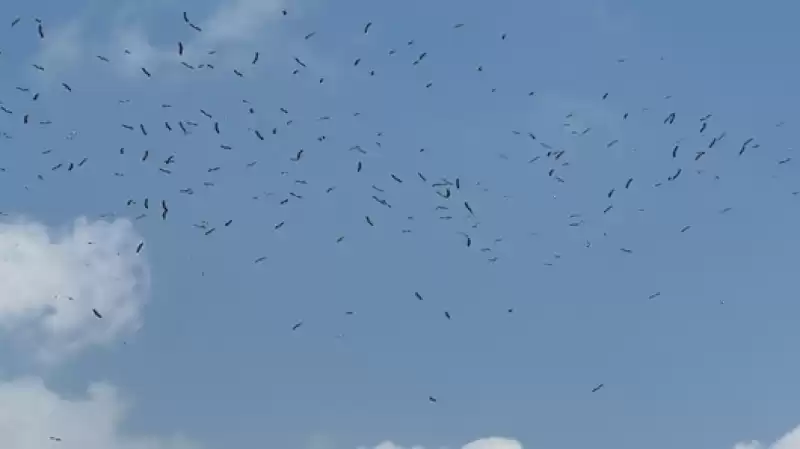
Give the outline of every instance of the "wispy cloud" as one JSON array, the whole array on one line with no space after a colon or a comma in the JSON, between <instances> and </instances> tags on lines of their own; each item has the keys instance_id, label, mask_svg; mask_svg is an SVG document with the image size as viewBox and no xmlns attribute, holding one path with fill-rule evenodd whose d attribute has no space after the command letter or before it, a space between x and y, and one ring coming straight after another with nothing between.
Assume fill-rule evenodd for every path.
<instances>
[{"instance_id":1,"label":"wispy cloud","mask_svg":"<svg viewBox=\"0 0 800 449\"><path fill-rule=\"evenodd\" d=\"M465 445L460 449L523 449L522 444L517 440L499 437L490 437L473 441ZM424 449L424 446L413 446L407 447L398 445L390 441L384 441L373 448L376 449ZM358 449L366 449L368 448L362 447Z\"/></svg>"},{"instance_id":2,"label":"wispy cloud","mask_svg":"<svg viewBox=\"0 0 800 449\"><path fill-rule=\"evenodd\" d=\"M204 21L204 32L200 34L202 41L209 45L214 46L223 44L249 42L263 36L264 27L274 18L280 17L282 9L286 8L287 0L229 0L222 3L211 17Z\"/></svg>"},{"instance_id":3,"label":"wispy cloud","mask_svg":"<svg viewBox=\"0 0 800 449\"><path fill-rule=\"evenodd\" d=\"M129 406L119 396L115 388L111 385L100 383L90 385L85 398L64 398L46 388L42 380L34 376L0 383L0 447L18 449L147 449L196 449L200 446L183 437L162 438L126 435L120 431Z\"/></svg>"},{"instance_id":4,"label":"wispy cloud","mask_svg":"<svg viewBox=\"0 0 800 449\"><path fill-rule=\"evenodd\" d=\"M88 11L80 11L69 23L55 26L43 43L40 51L32 61L46 67L48 74L59 74L94 60L97 55L102 55L110 59L112 65L122 73L142 76L141 70L143 66L153 73L170 70L187 70L179 64L179 59L174 42L167 47L155 44L148 39L151 31L147 19L158 15L153 14L153 4L143 5L138 9L131 3L120 4L118 11L99 16ZM246 47L264 41L275 29L269 22L282 16L281 11L287 7L288 0L221 0L209 17L196 17L189 14L190 20L202 28L202 32L192 32L192 37L183 42L189 56L198 56L198 52L229 46ZM176 26L188 26L176 15Z\"/></svg>"},{"instance_id":5,"label":"wispy cloud","mask_svg":"<svg viewBox=\"0 0 800 449\"><path fill-rule=\"evenodd\" d=\"M78 20L73 20L66 23L56 26L52 29L48 29L47 34L47 38L41 41L41 46L39 52L34 58L32 63L44 66L47 68L43 75L51 77L66 69L74 66L82 61L85 57L86 50L84 45L83 24Z\"/></svg>"},{"instance_id":6,"label":"wispy cloud","mask_svg":"<svg viewBox=\"0 0 800 449\"><path fill-rule=\"evenodd\" d=\"M107 344L121 336L138 330L141 323L141 312L149 293L149 276L144 258L134 251L141 240L128 220L118 220L112 223L101 221L91 222L79 218L70 229L51 229L40 223L21 220L13 222L0 223L0 329L32 346L42 361L56 362L89 346ZM95 317L91 309L96 309L102 316L102 320Z\"/></svg>"},{"instance_id":7,"label":"wispy cloud","mask_svg":"<svg viewBox=\"0 0 800 449\"><path fill-rule=\"evenodd\" d=\"M775 442L768 446L763 445L761 442L755 441L737 443L733 449L800 449L800 425L783 436Z\"/></svg>"}]
</instances>

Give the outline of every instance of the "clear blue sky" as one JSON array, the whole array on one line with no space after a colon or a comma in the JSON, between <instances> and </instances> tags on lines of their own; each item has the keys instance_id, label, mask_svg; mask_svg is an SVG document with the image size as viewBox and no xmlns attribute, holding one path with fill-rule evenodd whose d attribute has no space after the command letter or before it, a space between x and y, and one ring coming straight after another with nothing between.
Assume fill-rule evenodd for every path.
<instances>
[{"instance_id":1,"label":"clear blue sky","mask_svg":"<svg viewBox=\"0 0 800 449\"><path fill-rule=\"evenodd\" d=\"M131 219L144 239L152 284L140 332L41 372L26 358L4 345L2 369L6 376L43 375L48 388L66 397L83 393L89 381L108 381L133 400L125 431L159 436L179 431L208 447L346 449L391 440L399 444L456 447L482 437L504 435L534 449L726 449L743 440L774 441L800 423L800 367L793 345L800 339L795 281L800 190L792 155L800 73L796 2L566 0L562 1L298 1L246 13L253 1L34 1L0 5L0 21L23 17L16 27L0 26L1 101L15 114L0 114L0 130L14 136L0 141L0 210L58 227L109 212ZM190 71L178 63L177 41L185 43L188 63L214 63L215 69ZM446 201L430 184L444 177L462 186ZM51 166L89 159L72 173ZM187 137L177 128L178 120L198 122ZM191 225L205 220L217 230L208 236ZM183 10L204 30L197 34L180 17ZM555 162L540 142L567 152ZM46 37L40 42L32 17L43 19ZM169 220L158 217L162 198L170 204ZM145 196L151 200L147 217L137 220ZM750 136L756 138L741 158L738 149ZM18 86L42 93L35 103ZM391 210L373 201L372 194L391 202ZM702 135L700 117L713 113ZM671 111L677 114L673 125L662 123ZM22 124L26 111L36 123ZM713 149L708 142L726 132ZM671 149L682 138L676 159Z\"/></svg>"}]
</instances>

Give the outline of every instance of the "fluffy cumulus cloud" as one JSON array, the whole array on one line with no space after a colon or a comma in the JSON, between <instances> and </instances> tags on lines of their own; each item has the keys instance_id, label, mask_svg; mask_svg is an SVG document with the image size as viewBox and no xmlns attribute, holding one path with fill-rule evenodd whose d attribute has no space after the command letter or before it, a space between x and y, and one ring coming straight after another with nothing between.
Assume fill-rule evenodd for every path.
<instances>
[{"instance_id":1,"label":"fluffy cumulus cloud","mask_svg":"<svg viewBox=\"0 0 800 449\"><path fill-rule=\"evenodd\" d=\"M67 400L48 390L39 378L25 378L7 382L0 382L0 448L19 449L194 449L200 447L180 435L171 438L139 437L126 435L120 431L120 426L128 408L112 386L105 384L94 384L89 387L85 398Z\"/></svg>"},{"instance_id":2,"label":"fluffy cumulus cloud","mask_svg":"<svg viewBox=\"0 0 800 449\"><path fill-rule=\"evenodd\" d=\"M800 426L798 426L772 444L767 446L757 441L745 442L741 442L735 445L733 449L800 449Z\"/></svg>"},{"instance_id":3,"label":"fluffy cumulus cloud","mask_svg":"<svg viewBox=\"0 0 800 449\"><path fill-rule=\"evenodd\" d=\"M33 346L38 356L45 361L58 361L89 346L107 344L128 333L136 331L141 325L141 313L149 292L149 276L144 258L134 251L141 240L128 220L90 222L82 217L69 227L51 229L40 223L21 220L0 222L0 330L24 344ZM102 314L102 320L95 317L92 308Z\"/></svg>"},{"instance_id":4,"label":"fluffy cumulus cloud","mask_svg":"<svg viewBox=\"0 0 800 449\"><path fill-rule=\"evenodd\" d=\"M517 440L498 437L491 437L473 441L465 445L460 449L523 449L522 444ZM421 446L416 446L406 447L398 445L390 441L386 441L377 445L374 449L425 449ZM367 449L362 447L361 449Z\"/></svg>"}]
</instances>

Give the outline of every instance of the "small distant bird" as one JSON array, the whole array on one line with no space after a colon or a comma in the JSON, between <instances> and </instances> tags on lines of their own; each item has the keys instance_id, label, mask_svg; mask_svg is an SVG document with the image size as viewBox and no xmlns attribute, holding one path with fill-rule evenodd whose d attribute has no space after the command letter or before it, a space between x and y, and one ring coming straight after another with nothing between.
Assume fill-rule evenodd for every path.
<instances>
[{"instance_id":1,"label":"small distant bird","mask_svg":"<svg viewBox=\"0 0 800 449\"><path fill-rule=\"evenodd\" d=\"M591 392L594 393L598 391L605 386L604 385L603 383L602 383L593 388Z\"/></svg>"},{"instance_id":2,"label":"small distant bird","mask_svg":"<svg viewBox=\"0 0 800 449\"><path fill-rule=\"evenodd\" d=\"M99 319L102 319L103 317L97 310L93 308L92 310L94 315Z\"/></svg>"}]
</instances>

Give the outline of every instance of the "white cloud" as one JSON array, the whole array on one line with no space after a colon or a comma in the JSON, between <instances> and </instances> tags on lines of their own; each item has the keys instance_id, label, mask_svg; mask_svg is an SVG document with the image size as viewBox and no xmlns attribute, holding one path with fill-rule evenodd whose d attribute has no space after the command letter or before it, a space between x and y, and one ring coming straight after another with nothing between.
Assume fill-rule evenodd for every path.
<instances>
[{"instance_id":1,"label":"white cloud","mask_svg":"<svg viewBox=\"0 0 800 449\"><path fill-rule=\"evenodd\" d=\"M498 437L491 437L487 438L479 439L466 444L460 449L523 449L522 444L517 440ZM396 444L390 441L386 441L377 445L374 449L425 449L421 446L404 447ZM366 449L362 447L361 449Z\"/></svg>"},{"instance_id":2,"label":"white cloud","mask_svg":"<svg viewBox=\"0 0 800 449\"><path fill-rule=\"evenodd\" d=\"M757 441L741 442L736 444L733 449L800 449L800 425L789 432L774 443L768 446L765 446L761 443Z\"/></svg>"},{"instance_id":3,"label":"white cloud","mask_svg":"<svg viewBox=\"0 0 800 449\"><path fill-rule=\"evenodd\" d=\"M280 16L287 2L286 0L225 0L209 19L204 21L204 30L202 36L205 42L211 45L216 45L229 43L250 42L262 36L264 26L270 19Z\"/></svg>"},{"instance_id":4,"label":"white cloud","mask_svg":"<svg viewBox=\"0 0 800 449\"><path fill-rule=\"evenodd\" d=\"M112 66L124 75L144 78L141 68L145 68L152 73L168 62L174 62L176 69L179 60L176 50L159 48L151 44L148 37L140 25L115 27L114 35L109 40L107 46L102 53L106 55L117 55L112 57ZM126 49L131 53L125 53Z\"/></svg>"},{"instance_id":5,"label":"white cloud","mask_svg":"<svg viewBox=\"0 0 800 449\"><path fill-rule=\"evenodd\" d=\"M122 335L136 331L141 325L141 310L149 295L149 275L144 258L134 250L141 240L129 220L90 222L82 218L75 221L71 229L49 229L43 224L21 220L10 223L0 223L0 329L34 346L42 361L55 362L88 346L110 343ZM91 309L99 311L103 318L97 319Z\"/></svg>"},{"instance_id":6,"label":"white cloud","mask_svg":"<svg viewBox=\"0 0 800 449\"><path fill-rule=\"evenodd\" d=\"M524 449L520 442L515 440L497 437L491 437L474 441L465 445L462 449Z\"/></svg>"},{"instance_id":7,"label":"white cloud","mask_svg":"<svg viewBox=\"0 0 800 449\"><path fill-rule=\"evenodd\" d=\"M143 76L140 70L143 66L154 74L165 68L182 71L187 70L180 65L175 44L165 47L152 44L148 38L149 33L146 16L153 16L153 5L141 5L138 9L131 4L122 4L116 13L99 17L91 16L92 8L79 12L78 16L66 25L56 27L43 42L43 47L33 62L44 66L50 75L92 61L99 54L108 57L115 68L121 69L123 73ZM286 7L287 0L221 0L215 12L210 17L189 17L194 23L202 28L202 32L192 32L192 38L184 42L188 55L232 44L245 45L264 42L266 34L275 29L270 26L268 21L281 17L281 10ZM176 25L188 27L179 15L175 17ZM85 31L91 27L95 31L91 39ZM125 49L130 50L130 54L122 54ZM110 35L103 31L109 29Z\"/></svg>"},{"instance_id":8,"label":"white cloud","mask_svg":"<svg viewBox=\"0 0 800 449\"><path fill-rule=\"evenodd\" d=\"M18 449L191 449L200 447L180 436L167 439L126 435L119 431L128 409L112 386L105 384L91 384L84 399L68 400L47 389L40 378L25 378L7 382L0 382L0 447ZM52 441L49 437L60 438L62 441Z\"/></svg>"}]
</instances>

